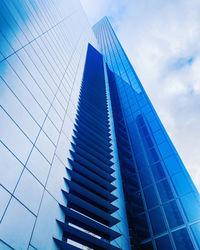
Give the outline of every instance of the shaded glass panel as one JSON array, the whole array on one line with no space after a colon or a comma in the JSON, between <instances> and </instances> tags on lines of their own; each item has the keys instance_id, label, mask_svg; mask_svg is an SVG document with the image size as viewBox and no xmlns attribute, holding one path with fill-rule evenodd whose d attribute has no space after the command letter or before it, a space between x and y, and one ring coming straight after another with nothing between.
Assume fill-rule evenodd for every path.
<instances>
[{"instance_id":1,"label":"shaded glass panel","mask_svg":"<svg viewBox=\"0 0 200 250\"><path fill-rule=\"evenodd\" d=\"M188 233L186 229L185 228L180 230L179 230L172 233L174 240L176 246L178 250L180 249L181 250L191 250L195 248L193 246L191 240Z\"/></svg>"},{"instance_id":2,"label":"shaded glass panel","mask_svg":"<svg viewBox=\"0 0 200 250\"><path fill-rule=\"evenodd\" d=\"M164 158L164 162L170 175L172 175L180 171L181 169L181 168L175 156L171 156L169 157L165 159Z\"/></svg>"},{"instance_id":3,"label":"shaded glass panel","mask_svg":"<svg viewBox=\"0 0 200 250\"><path fill-rule=\"evenodd\" d=\"M161 179L165 178L165 174L163 170L162 164L159 162L151 166L151 168L155 181L157 181Z\"/></svg>"},{"instance_id":4,"label":"shaded glass panel","mask_svg":"<svg viewBox=\"0 0 200 250\"><path fill-rule=\"evenodd\" d=\"M160 197L163 203L164 202L165 202L173 198L173 195L171 189L167 180L164 180L162 181L158 183L157 182L157 186L160 196Z\"/></svg>"},{"instance_id":5,"label":"shaded glass panel","mask_svg":"<svg viewBox=\"0 0 200 250\"><path fill-rule=\"evenodd\" d=\"M163 158L164 158L170 155L172 150L168 142L164 142L160 144L159 143L158 147Z\"/></svg>"},{"instance_id":6,"label":"shaded glass panel","mask_svg":"<svg viewBox=\"0 0 200 250\"><path fill-rule=\"evenodd\" d=\"M147 150L147 152L149 163L150 165L155 163L159 161L159 157L157 152L155 148L150 148L152 149Z\"/></svg>"},{"instance_id":7,"label":"shaded glass panel","mask_svg":"<svg viewBox=\"0 0 200 250\"><path fill-rule=\"evenodd\" d=\"M166 231L166 228L162 214L161 210L158 206L158 208L156 208L149 212L150 218L151 221L154 234L164 233L162 232Z\"/></svg>"},{"instance_id":8,"label":"shaded glass panel","mask_svg":"<svg viewBox=\"0 0 200 250\"><path fill-rule=\"evenodd\" d=\"M164 134L162 130L160 130L154 133L154 137L157 143L159 144L165 141L165 139L166 139Z\"/></svg>"},{"instance_id":9,"label":"shaded glass panel","mask_svg":"<svg viewBox=\"0 0 200 250\"><path fill-rule=\"evenodd\" d=\"M198 244L199 249L200 247L200 222L198 223L197 223L191 226L192 231L195 237Z\"/></svg>"},{"instance_id":10,"label":"shaded glass panel","mask_svg":"<svg viewBox=\"0 0 200 250\"><path fill-rule=\"evenodd\" d=\"M183 195L192 191L192 189L187 180L185 175L183 175L185 174L181 172L177 174L172 177L172 181L176 190L177 194L181 196L182 195Z\"/></svg>"},{"instance_id":11,"label":"shaded glass panel","mask_svg":"<svg viewBox=\"0 0 200 250\"><path fill-rule=\"evenodd\" d=\"M195 194L191 193L192 194L185 195L185 196L181 198L181 202L183 206L184 210L189 221L193 221L199 219L200 215L200 205L199 196L198 198Z\"/></svg>"},{"instance_id":12,"label":"shaded glass panel","mask_svg":"<svg viewBox=\"0 0 200 250\"><path fill-rule=\"evenodd\" d=\"M173 228L178 226L184 223L181 215L177 205L176 202L177 201L173 201L171 202L170 202L164 205L164 208L165 212L170 228Z\"/></svg>"},{"instance_id":13,"label":"shaded glass panel","mask_svg":"<svg viewBox=\"0 0 200 250\"><path fill-rule=\"evenodd\" d=\"M143 170L139 172L141 182L143 187L150 185L152 182L152 180L149 169L147 168L143 169Z\"/></svg>"},{"instance_id":14,"label":"shaded glass panel","mask_svg":"<svg viewBox=\"0 0 200 250\"><path fill-rule=\"evenodd\" d=\"M157 239L156 240L156 245L158 250L169 250L173 249L168 235L161 237Z\"/></svg>"},{"instance_id":15,"label":"shaded glass panel","mask_svg":"<svg viewBox=\"0 0 200 250\"><path fill-rule=\"evenodd\" d=\"M158 200L156 195L155 190L153 186L151 186L149 187L145 189L144 188L144 192L146 200L147 206L149 209L154 207L158 205Z\"/></svg>"}]
</instances>

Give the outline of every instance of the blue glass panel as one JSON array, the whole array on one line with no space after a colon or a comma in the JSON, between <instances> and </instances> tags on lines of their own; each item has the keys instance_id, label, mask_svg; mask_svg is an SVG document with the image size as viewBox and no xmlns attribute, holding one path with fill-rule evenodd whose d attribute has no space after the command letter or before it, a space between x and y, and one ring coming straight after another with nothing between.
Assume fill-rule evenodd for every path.
<instances>
[{"instance_id":1,"label":"blue glass panel","mask_svg":"<svg viewBox=\"0 0 200 250\"><path fill-rule=\"evenodd\" d=\"M176 202L177 201L173 201L171 202L170 202L164 205L164 210L169 224L170 228L173 228L179 226L184 223L181 215L177 205Z\"/></svg>"},{"instance_id":2,"label":"blue glass panel","mask_svg":"<svg viewBox=\"0 0 200 250\"><path fill-rule=\"evenodd\" d=\"M143 170L139 172L141 182L143 187L144 187L151 184L152 183L152 179L148 168L144 168L146 169L141 169Z\"/></svg>"},{"instance_id":3,"label":"blue glass panel","mask_svg":"<svg viewBox=\"0 0 200 250\"><path fill-rule=\"evenodd\" d=\"M150 112L151 110L150 106L147 104L146 100L142 100L142 103L140 100L139 103L142 108L141 109L142 113L146 114Z\"/></svg>"},{"instance_id":4,"label":"blue glass panel","mask_svg":"<svg viewBox=\"0 0 200 250\"><path fill-rule=\"evenodd\" d=\"M153 143L153 142L150 136L146 136L148 137L145 137L146 145L148 148L152 148L154 146Z\"/></svg>"},{"instance_id":5,"label":"blue glass panel","mask_svg":"<svg viewBox=\"0 0 200 250\"><path fill-rule=\"evenodd\" d=\"M193 193L189 193L191 194L186 195L181 198L181 202L183 206L184 210L189 221L193 221L199 219L200 217L200 204L199 197ZM191 205L192 203L192 207Z\"/></svg>"},{"instance_id":6,"label":"blue glass panel","mask_svg":"<svg viewBox=\"0 0 200 250\"><path fill-rule=\"evenodd\" d=\"M173 249L168 235L161 237L157 239L156 240L156 245L158 250L169 250Z\"/></svg>"},{"instance_id":7,"label":"blue glass panel","mask_svg":"<svg viewBox=\"0 0 200 250\"><path fill-rule=\"evenodd\" d=\"M157 181L161 179L165 178L165 174L163 170L162 164L159 162L151 166L151 168L155 181Z\"/></svg>"},{"instance_id":8,"label":"blue glass panel","mask_svg":"<svg viewBox=\"0 0 200 250\"><path fill-rule=\"evenodd\" d=\"M148 136L149 133L148 130L146 126L143 126L141 129L143 136Z\"/></svg>"},{"instance_id":9,"label":"blue glass panel","mask_svg":"<svg viewBox=\"0 0 200 250\"><path fill-rule=\"evenodd\" d=\"M159 207L154 209L149 212L151 223L153 230L154 234L158 234L162 233L166 231L166 228L162 214L161 209Z\"/></svg>"},{"instance_id":10,"label":"blue glass panel","mask_svg":"<svg viewBox=\"0 0 200 250\"><path fill-rule=\"evenodd\" d=\"M1 223L1 239L11 246L13 250L14 249L28 249L29 244L36 217L17 200L14 198L12 198L10 203L7 209L3 219Z\"/></svg>"},{"instance_id":11,"label":"blue glass panel","mask_svg":"<svg viewBox=\"0 0 200 250\"><path fill-rule=\"evenodd\" d=\"M164 162L170 175L172 175L180 171L181 169L181 168L175 156L174 155L169 157L165 159L164 158Z\"/></svg>"},{"instance_id":12,"label":"blue glass panel","mask_svg":"<svg viewBox=\"0 0 200 250\"><path fill-rule=\"evenodd\" d=\"M154 120L149 123L152 130L154 132L160 129L159 122L158 124L157 120ZM146 116L150 116L149 115L151 112L146 115ZM154 118L155 118L155 117L154 116Z\"/></svg>"},{"instance_id":13,"label":"blue glass panel","mask_svg":"<svg viewBox=\"0 0 200 250\"><path fill-rule=\"evenodd\" d=\"M10 151L1 143L0 144L0 165L1 169L0 180L1 185L2 185L8 190L12 193L17 183L22 172L23 168L22 164L18 161Z\"/></svg>"},{"instance_id":14,"label":"blue glass panel","mask_svg":"<svg viewBox=\"0 0 200 250\"><path fill-rule=\"evenodd\" d=\"M147 206L149 209L154 207L158 205L158 200L156 195L155 190L153 186L151 186L145 189L144 190L145 197L147 205Z\"/></svg>"},{"instance_id":15,"label":"blue glass panel","mask_svg":"<svg viewBox=\"0 0 200 250\"><path fill-rule=\"evenodd\" d=\"M148 150L147 150L149 162L150 165L155 163L155 162L159 161L159 157L157 151L156 152L155 148L153 148Z\"/></svg>"},{"instance_id":16,"label":"blue glass panel","mask_svg":"<svg viewBox=\"0 0 200 250\"><path fill-rule=\"evenodd\" d=\"M197 223L191 226L192 231L195 237L198 244L199 250L200 248L200 222L198 223Z\"/></svg>"},{"instance_id":17,"label":"blue glass panel","mask_svg":"<svg viewBox=\"0 0 200 250\"><path fill-rule=\"evenodd\" d=\"M162 181L158 183L157 182L157 186L160 196L160 197L163 203L164 202L165 202L173 198L173 195L171 189L167 180L164 180Z\"/></svg>"},{"instance_id":18,"label":"blue glass panel","mask_svg":"<svg viewBox=\"0 0 200 250\"><path fill-rule=\"evenodd\" d=\"M166 139L162 130L160 130L154 133L154 137L157 143L158 144L162 143L162 142L166 140L164 139Z\"/></svg>"},{"instance_id":19,"label":"blue glass panel","mask_svg":"<svg viewBox=\"0 0 200 250\"><path fill-rule=\"evenodd\" d=\"M191 250L195 248L193 246L191 240L186 229L185 228L180 230L179 230L172 233L176 247L177 247L177 250Z\"/></svg>"},{"instance_id":20,"label":"blue glass panel","mask_svg":"<svg viewBox=\"0 0 200 250\"><path fill-rule=\"evenodd\" d=\"M21 177L14 194L21 202L35 214L37 214L39 207L41 199L42 199L43 189L42 185L38 182L30 172L25 169Z\"/></svg>"},{"instance_id":21,"label":"blue glass panel","mask_svg":"<svg viewBox=\"0 0 200 250\"><path fill-rule=\"evenodd\" d=\"M8 42L5 37L1 32L0 30L0 51L3 56L0 57L2 61L4 55L4 57L6 57L13 53L14 51L13 49Z\"/></svg>"},{"instance_id":22,"label":"blue glass panel","mask_svg":"<svg viewBox=\"0 0 200 250\"><path fill-rule=\"evenodd\" d=\"M173 176L172 177L172 181L176 190L177 194L181 196L182 195L183 195L192 191L192 189L187 180L186 177L183 172L181 172Z\"/></svg>"},{"instance_id":23,"label":"blue glass panel","mask_svg":"<svg viewBox=\"0 0 200 250\"><path fill-rule=\"evenodd\" d=\"M168 156L172 153L172 150L170 146L167 142L164 142L160 144L159 143L158 147L163 158L167 157Z\"/></svg>"}]
</instances>

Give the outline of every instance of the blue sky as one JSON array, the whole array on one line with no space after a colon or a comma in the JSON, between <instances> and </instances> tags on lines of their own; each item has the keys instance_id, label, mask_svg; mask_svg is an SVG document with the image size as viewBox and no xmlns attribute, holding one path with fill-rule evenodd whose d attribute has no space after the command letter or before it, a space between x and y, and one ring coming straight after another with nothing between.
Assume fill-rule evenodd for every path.
<instances>
[{"instance_id":1,"label":"blue sky","mask_svg":"<svg viewBox=\"0 0 200 250\"><path fill-rule=\"evenodd\" d=\"M197 187L200 191L200 41L200 1L198 0L126 0L121 1L117 0L80 0L89 19L91 25L95 24L101 17L107 15L111 22L123 47L136 71L159 116Z\"/></svg>"}]
</instances>

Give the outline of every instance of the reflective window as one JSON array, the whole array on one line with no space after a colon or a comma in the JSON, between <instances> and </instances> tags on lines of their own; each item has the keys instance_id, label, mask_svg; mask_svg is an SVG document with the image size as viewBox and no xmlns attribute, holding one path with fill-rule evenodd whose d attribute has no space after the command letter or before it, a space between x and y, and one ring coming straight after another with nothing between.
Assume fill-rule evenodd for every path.
<instances>
[{"instance_id":1,"label":"reflective window","mask_svg":"<svg viewBox=\"0 0 200 250\"><path fill-rule=\"evenodd\" d=\"M155 162L159 161L159 157L157 152L155 148L151 148L153 149L146 150L148 155L149 163L150 165L155 163Z\"/></svg>"},{"instance_id":2,"label":"reflective window","mask_svg":"<svg viewBox=\"0 0 200 250\"><path fill-rule=\"evenodd\" d=\"M176 231L172 233L174 240L176 246L178 250L180 249L181 250L193 250L194 248L193 246L190 238L186 228L182 229Z\"/></svg>"},{"instance_id":3,"label":"reflective window","mask_svg":"<svg viewBox=\"0 0 200 250\"><path fill-rule=\"evenodd\" d=\"M8 89L6 85L4 83L4 90L3 95L0 100L0 103L9 114L12 118L30 139L34 142L39 131L39 127L27 111L22 105L12 92Z\"/></svg>"},{"instance_id":4,"label":"reflective window","mask_svg":"<svg viewBox=\"0 0 200 250\"><path fill-rule=\"evenodd\" d=\"M0 57L1 59L1 60L5 57L7 57L15 51L13 49L4 36L0 30L0 42L1 40L0 45L0 50L3 56Z\"/></svg>"},{"instance_id":5,"label":"reflective window","mask_svg":"<svg viewBox=\"0 0 200 250\"><path fill-rule=\"evenodd\" d=\"M151 166L151 168L155 181L157 181L161 179L165 178L165 175L162 164L159 162Z\"/></svg>"},{"instance_id":6,"label":"reflective window","mask_svg":"<svg viewBox=\"0 0 200 250\"><path fill-rule=\"evenodd\" d=\"M14 156L5 146L0 143L0 161L1 173L3 173L4 174L0 174L0 184L4 186L4 187L12 193L17 183L23 168L22 164L17 160Z\"/></svg>"},{"instance_id":7,"label":"reflective window","mask_svg":"<svg viewBox=\"0 0 200 250\"><path fill-rule=\"evenodd\" d=\"M152 122L154 121L155 117L154 113L152 111L147 114L145 114L146 119L147 117L148 122L151 122L152 126L151 124L151 128L153 126ZM158 130L159 128L157 122L155 125L155 130Z\"/></svg>"},{"instance_id":8,"label":"reflective window","mask_svg":"<svg viewBox=\"0 0 200 250\"><path fill-rule=\"evenodd\" d=\"M182 225L184 223L181 215L177 205L176 202L177 201L173 201L163 205L166 216L169 224L170 228L172 228Z\"/></svg>"},{"instance_id":9,"label":"reflective window","mask_svg":"<svg viewBox=\"0 0 200 250\"><path fill-rule=\"evenodd\" d=\"M193 224L191 227L193 233L196 239L197 243L200 249L200 223L195 223L197 224Z\"/></svg>"},{"instance_id":10,"label":"reflective window","mask_svg":"<svg viewBox=\"0 0 200 250\"><path fill-rule=\"evenodd\" d=\"M156 238L156 245L158 250L171 250L173 249L168 235L165 236L161 237L160 236L157 240Z\"/></svg>"},{"instance_id":11,"label":"reflective window","mask_svg":"<svg viewBox=\"0 0 200 250\"><path fill-rule=\"evenodd\" d=\"M58 202L47 192L45 192L44 197L42 201L40 210L39 211L38 218L36 222L34 231L32 236L31 243L36 249L45 249L48 243L53 249L52 242L52 235L58 235L58 237L62 237L62 234L58 227L55 227L55 218L56 218L61 221L64 221L64 215L60 213L60 209L58 205ZM47 212L48 210L48 216L46 216Z\"/></svg>"},{"instance_id":12,"label":"reflective window","mask_svg":"<svg viewBox=\"0 0 200 250\"><path fill-rule=\"evenodd\" d=\"M43 126L43 130L48 136L52 142L56 145L57 143L58 138L59 134L58 130L56 128L50 119L47 118L45 121L44 125Z\"/></svg>"},{"instance_id":13,"label":"reflective window","mask_svg":"<svg viewBox=\"0 0 200 250\"><path fill-rule=\"evenodd\" d=\"M0 110L0 122L1 120L0 129L0 138L13 153L24 163L25 163L31 150L32 146L32 144L24 134L19 128L1 108ZM16 146L17 143L17 148Z\"/></svg>"},{"instance_id":14,"label":"reflective window","mask_svg":"<svg viewBox=\"0 0 200 250\"><path fill-rule=\"evenodd\" d=\"M62 121L60 117L53 107L51 107L51 108L48 115L49 117L49 118L57 128L59 130L60 130L62 125Z\"/></svg>"},{"instance_id":15,"label":"reflective window","mask_svg":"<svg viewBox=\"0 0 200 250\"><path fill-rule=\"evenodd\" d=\"M151 186L145 189L144 190L145 198L147 205L147 206L149 209L155 207L157 204L158 206L158 201L157 196L155 192L155 190L153 186Z\"/></svg>"},{"instance_id":16,"label":"reflective window","mask_svg":"<svg viewBox=\"0 0 200 250\"><path fill-rule=\"evenodd\" d=\"M166 231L166 227L164 221L162 213L160 208L159 207L154 209L149 212L151 223L153 230L154 234L158 234L162 233Z\"/></svg>"},{"instance_id":17,"label":"reflective window","mask_svg":"<svg viewBox=\"0 0 200 250\"><path fill-rule=\"evenodd\" d=\"M174 155L169 157L168 156L165 160L164 158L164 162L170 175L172 175L180 171L181 169L181 168L175 156Z\"/></svg>"},{"instance_id":18,"label":"reflective window","mask_svg":"<svg viewBox=\"0 0 200 250\"><path fill-rule=\"evenodd\" d=\"M153 142L150 136L145 137L145 140L144 140L146 143L146 147L148 148L152 148L154 146L153 143Z\"/></svg>"},{"instance_id":19,"label":"reflective window","mask_svg":"<svg viewBox=\"0 0 200 250\"><path fill-rule=\"evenodd\" d=\"M159 143L158 147L163 158L164 158L170 155L172 151L172 150L169 144L167 143L169 142L164 142L160 144Z\"/></svg>"},{"instance_id":20,"label":"reflective window","mask_svg":"<svg viewBox=\"0 0 200 250\"><path fill-rule=\"evenodd\" d=\"M29 211L20 203L14 198L12 198L12 199L1 223L1 238L7 243L14 249L28 249L30 239L34 224L36 217ZM22 224L22 220L23 218L23 222Z\"/></svg>"},{"instance_id":21,"label":"reflective window","mask_svg":"<svg viewBox=\"0 0 200 250\"><path fill-rule=\"evenodd\" d=\"M49 162L53 161L52 160L55 149L55 146L53 144L46 135L43 131L41 131L36 143L36 146L42 154L46 157ZM47 144L48 146L48 147L46 146Z\"/></svg>"},{"instance_id":22,"label":"reflective window","mask_svg":"<svg viewBox=\"0 0 200 250\"><path fill-rule=\"evenodd\" d=\"M61 192L60 191L61 189L66 190L66 185L63 177L66 177L67 179L67 172L65 168L65 165L56 157L55 157L51 168L47 183L46 188L49 192L54 197L62 204L65 202L64 198Z\"/></svg>"},{"instance_id":23,"label":"reflective window","mask_svg":"<svg viewBox=\"0 0 200 250\"><path fill-rule=\"evenodd\" d=\"M144 168L146 169L142 169L139 173L141 182L143 187L144 187L151 184L152 182L152 178L150 174L150 172L148 168Z\"/></svg>"},{"instance_id":24,"label":"reflective window","mask_svg":"<svg viewBox=\"0 0 200 250\"><path fill-rule=\"evenodd\" d=\"M189 221L193 221L200 218L200 203L199 196L198 196L193 193L189 193L191 194L186 195L181 198L181 202L183 206L184 210Z\"/></svg>"},{"instance_id":25,"label":"reflective window","mask_svg":"<svg viewBox=\"0 0 200 250\"><path fill-rule=\"evenodd\" d=\"M180 194L180 196L188 193L192 191L192 189L187 180L186 177L183 172L181 172L173 176L172 177L172 181L174 185L176 191L179 196Z\"/></svg>"},{"instance_id":26,"label":"reflective window","mask_svg":"<svg viewBox=\"0 0 200 250\"><path fill-rule=\"evenodd\" d=\"M44 185L45 183L49 172L50 164L38 150L34 147L34 148L29 158L26 166L40 182Z\"/></svg>"},{"instance_id":27,"label":"reflective window","mask_svg":"<svg viewBox=\"0 0 200 250\"><path fill-rule=\"evenodd\" d=\"M154 120L149 123L152 130L152 132L154 132L160 129L159 122L158 124L157 120ZM150 116L150 113L152 112L149 113L146 115L148 119L148 116ZM155 116L154 117L155 119Z\"/></svg>"},{"instance_id":28,"label":"reflective window","mask_svg":"<svg viewBox=\"0 0 200 250\"><path fill-rule=\"evenodd\" d=\"M173 198L173 194L172 193L171 188L167 180L166 179L162 181L158 183L157 182L157 186L160 196L160 197L163 203L164 202L165 202Z\"/></svg>"},{"instance_id":29,"label":"reflective window","mask_svg":"<svg viewBox=\"0 0 200 250\"><path fill-rule=\"evenodd\" d=\"M155 139L157 143L158 144L159 144L166 140L166 139L162 130L160 130L158 131L153 134Z\"/></svg>"},{"instance_id":30,"label":"reflective window","mask_svg":"<svg viewBox=\"0 0 200 250\"><path fill-rule=\"evenodd\" d=\"M30 172L25 169L20 179L14 194L19 200L35 214L37 214L39 206L42 196L43 189L42 185L38 182Z\"/></svg>"}]
</instances>

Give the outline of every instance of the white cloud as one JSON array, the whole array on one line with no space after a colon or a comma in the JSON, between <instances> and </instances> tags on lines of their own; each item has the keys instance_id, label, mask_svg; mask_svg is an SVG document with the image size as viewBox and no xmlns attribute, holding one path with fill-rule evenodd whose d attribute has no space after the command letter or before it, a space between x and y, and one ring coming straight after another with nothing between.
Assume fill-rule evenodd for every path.
<instances>
[{"instance_id":1,"label":"white cloud","mask_svg":"<svg viewBox=\"0 0 200 250\"><path fill-rule=\"evenodd\" d=\"M112 24L125 50L152 102L187 168L199 190L200 190L200 119L200 18L200 0L143 0L139 1L135 0L118 1L104 0L95 1L91 0L82 0L85 6L85 9L90 19L92 24L105 15L110 16Z\"/></svg>"}]
</instances>

